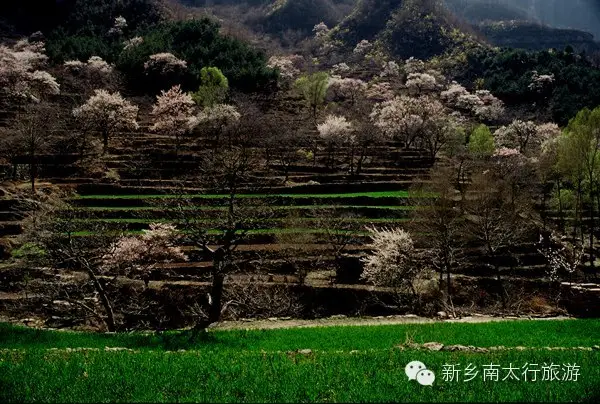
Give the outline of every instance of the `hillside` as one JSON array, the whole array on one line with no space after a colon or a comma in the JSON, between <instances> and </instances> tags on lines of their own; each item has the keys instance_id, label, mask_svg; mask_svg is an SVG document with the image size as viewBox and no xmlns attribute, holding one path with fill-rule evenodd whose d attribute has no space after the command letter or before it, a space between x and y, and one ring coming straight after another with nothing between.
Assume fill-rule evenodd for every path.
<instances>
[{"instance_id":1,"label":"hillside","mask_svg":"<svg viewBox=\"0 0 600 404\"><path fill-rule=\"evenodd\" d=\"M479 24L477 28L486 38L489 42L496 46L526 49L531 50L542 50L554 48L560 50L570 46L579 52L584 51L590 53L600 50L600 42L594 41L594 36L590 33L578 30L554 28L526 21L502 21L498 22L491 22Z\"/></svg>"},{"instance_id":2,"label":"hillside","mask_svg":"<svg viewBox=\"0 0 600 404\"><path fill-rule=\"evenodd\" d=\"M334 39L338 40L349 47L353 47L363 39L379 41L382 46L396 56L403 58L415 57L423 59L442 54L457 46L475 42L474 38L468 33L469 29L467 25L460 24L445 7L442 3L436 0L388 0L382 1L362 0L357 3L354 11L336 27L332 35Z\"/></svg>"},{"instance_id":3,"label":"hillside","mask_svg":"<svg viewBox=\"0 0 600 404\"><path fill-rule=\"evenodd\" d=\"M600 38L600 4L595 0L548 0L544 1L528 0L446 0L446 2L453 11L472 22L481 22L485 20L497 21L508 20L525 20L557 28L572 29L589 32L595 35L596 39Z\"/></svg>"},{"instance_id":4,"label":"hillside","mask_svg":"<svg viewBox=\"0 0 600 404\"><path fill-rule=\"evenodd\" d=\"M342 19L331 0L284 0L282 1L273 1L267 7L264 16L257 19L254 23L256 27L266 32L277 35L281 35L287 31L296 31L299 36L309 36L314 26L320 22L324 22L330 26L334 25Z\"/></svg>"}]
</instances>

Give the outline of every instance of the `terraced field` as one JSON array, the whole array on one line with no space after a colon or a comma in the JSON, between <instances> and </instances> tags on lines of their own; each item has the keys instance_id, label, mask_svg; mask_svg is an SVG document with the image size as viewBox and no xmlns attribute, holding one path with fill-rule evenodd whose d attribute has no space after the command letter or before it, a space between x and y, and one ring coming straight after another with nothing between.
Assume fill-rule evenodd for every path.
<instances>
[{"instance_id":1,"label":"terraced field","mask_svg":"<svg viewBox=\"0 0 600 404\"><path fill-rule=\"evenodd\" d=\"M242 206L258 206L269 214L247 231L235 256L237 271L229 276L227 282L259 284L265 287L287 287L306 295L306 287L345 293L327 314L357 310L356 296L369 288L356 276L336 278L336 268L358 268L368 245L367 227L404 226L414 219L412 213L422 201L434 195L414 193L412 185L425 180L432 163L425 150L404 150L400 144L390 143L369 148L359 175L350 176L343 148L337 151L336 169L326 167L327 154L319 151L314 161L304 161L300 158L293 164L281 165L277 154L239 186L236 198ZM200 187L189 177L198 171L202 147L191 142L181 148L178 155L174 157L171 139L151 133L124 133L112 140L109 152L102 160L118 177L118 181L81 177L72 157L42 159L41 181L73 191L67 201L73 208L76 237L91 236L99 224L110 233L138 233L154 222L175 223L182 232L186 231L170 209L173 202L183 198L193 203L187 207L196 222L206 225L208 235L218 237L220 218L227 208L228 195L217 189ZM156 266L150 276L150 287L158 291L198 295L206 287L212 263L191 246L186 246L189 262ZM531 245L523 245L518 254L518 268L512 258L501 259L502 274L515 281L514 289L536 294L546 288L544 260ZM494 273L491 267L480 262L474 250L472 256L456 272L455 282L464 286L464 303L473 298L468 290L486 290L494 294ZM0 234L11 237L19 233L22 214L15 214L16 201L4 199L0 201ZM46 283L59 281L67 285L77 279L77 273L42 271L37 286L29 286L32 294L43 291ZM325 294L312 300L329 306L332 297L319 291ZM20 279L16 275L9 292L19 292ZM342 262L336 248L341 246L344 252ZM301 269L307 273L301 280L296 273ZM41 302L34 300L26 304L36 306ZM6 307L12 303L5 299L2 305ZM257 147L256 154L265 152Z\"/></svg>"}]
</instances>

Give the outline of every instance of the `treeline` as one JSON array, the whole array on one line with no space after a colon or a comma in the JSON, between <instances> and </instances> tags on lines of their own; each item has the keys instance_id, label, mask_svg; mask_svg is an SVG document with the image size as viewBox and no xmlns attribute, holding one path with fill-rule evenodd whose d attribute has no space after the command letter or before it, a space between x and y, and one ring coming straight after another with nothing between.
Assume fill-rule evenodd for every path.
<instances>
[{"instance_id":1,"label":"treeline","mask_svg":"<svg viewBox=\"0 0 600 404\"><path fill-rule=\"evenodd\" d=\"M253 91L265 86L276 78L276 73L266 67L266 59L264 54L241 41L219 34L219 24L207 18L184 21L168 21L164 16L160 4L151 0L66 0L51 7L43 7L41 12L49 13L48 21L40 22L36 15L35 9L23 10L17 7L7 10L8 23L12 23L15 32L31 33L42 30L45 37L46 52L51 62L57 65L71 60L87 61L91 56L97 56L110 63L114 64L123 75L130 90L136 93L154 93L158 90L154 78L144 74L144 65L150 55L168 52L187 62L188 66L184 77L177 77L186 90L196 90L200 83L200 71L203 67L215 66L221 69L229 79L231 87L245 91ZM132 38L140 38L144 41L124 52L125 43ZM121 16L127 24L115 31L115 20ZM36 5L34 1L26 1L31 7ZM26 19L30 14L31 20Z\"/></svg>"},{"instance_id":2,"label":"treeline","mask_svg":"<svg viewBox=\"0 0 600 404\"><path fill-rule=\"evenodd\" d=\"M596 68L582 55L575 54L568 46L564 51L552 50L537 52L530 52L514 49L493 49L480 47L467 54L467 70L459 74L458 81L469 81L475 84L478 79L484 81L480 84L510 105L531 105L535 103L538 109L545 110L555 122L564 125L583 108L600 105L600 70ZM541 93L530 86L533 72L554 76L554 82Z\"/></svg>"}]
</instances>

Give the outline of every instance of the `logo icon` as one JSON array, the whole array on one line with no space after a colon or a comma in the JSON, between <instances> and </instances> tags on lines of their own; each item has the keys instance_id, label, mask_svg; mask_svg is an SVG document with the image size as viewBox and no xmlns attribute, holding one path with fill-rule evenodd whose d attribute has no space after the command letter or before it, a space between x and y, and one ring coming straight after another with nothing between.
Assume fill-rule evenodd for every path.
<instances>
[{"instance_id":1,"label":"logo icon","mask_svg":"<svg viewBox=\"0 0 600 404\"><path fill-rule=\"evenodd\" d=\"M417 361L412 361L407 364L405 368L405 372L409 380L416 380L420 384L424 386L432 386L435 380L435 376L434 372L426 368L426 366L423 362Z\"/></svg>"}]
</instances>

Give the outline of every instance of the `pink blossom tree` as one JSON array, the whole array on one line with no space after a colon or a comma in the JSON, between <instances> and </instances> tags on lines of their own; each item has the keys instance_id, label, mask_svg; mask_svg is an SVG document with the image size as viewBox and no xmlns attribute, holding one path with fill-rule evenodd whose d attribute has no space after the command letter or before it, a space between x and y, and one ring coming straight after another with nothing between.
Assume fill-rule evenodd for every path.
<instances>
[{"instance_id":1,"label":"pink blossom tree","mask_svg":"<svg viewBox=\"0 0 600 404\"><path fill-rule=\"evenodd\" d=\"M414 97L400 96L391 100L375 105L370 116L376 127L380 129L382 133L391 138L398 137L403 143L407 149L416 141L425 142L434 132L439 134L441 129L440 127L446 117L443 105L435 98L427 96Z\"/></svg>"},{"instance_id":2,"label":"pink blossom tree","mask_svg":"<svg viewBox=\"0 0 600 404\"><path fill-rule=\"evenodd\" d=\"M154 118L154 123L151 128L151 130L175 137L176 146L175 151L177 155L179 149L181 137L193 130L198 125L199 120L195 113L195 103L190 95L182 92L179 85L173 87L167 91L163 91L157 97L156 102L153 107L151 114Z\"/></svg>"},{"instance_id":3,"label":"pink blossom tree","mask_svg":"<svg viewBox=\"0 0 600 404\"><path fill-rule=\"evenodd\" d=\"M178 235L176 227L172 224L160 223L151 223L148 230L143 230L141 235L135 236L123 236L111 245L108 253L102 257L103 270L129 274L134 273L139 274L148 287L150 273L158 264L162 263L186 261L187 257L179 246L174 245Z\"/></svg>"},{"instance_id":4,"label":"pink blossom tree","mask_svg":"<svg viewBox=\"0 0 600 404\"><path fill-rule=\"evenodd\" d=\"M100 133L103 141L103 154L107 152L109 138L117 132L124 129L134 130L138 128L137 120L138 107L126 100L117 92L113 93L103 90L96 90L94 95L89 98L85 104L73 110L73 115L85 126Z\"/></svg>"}]
</instances>

